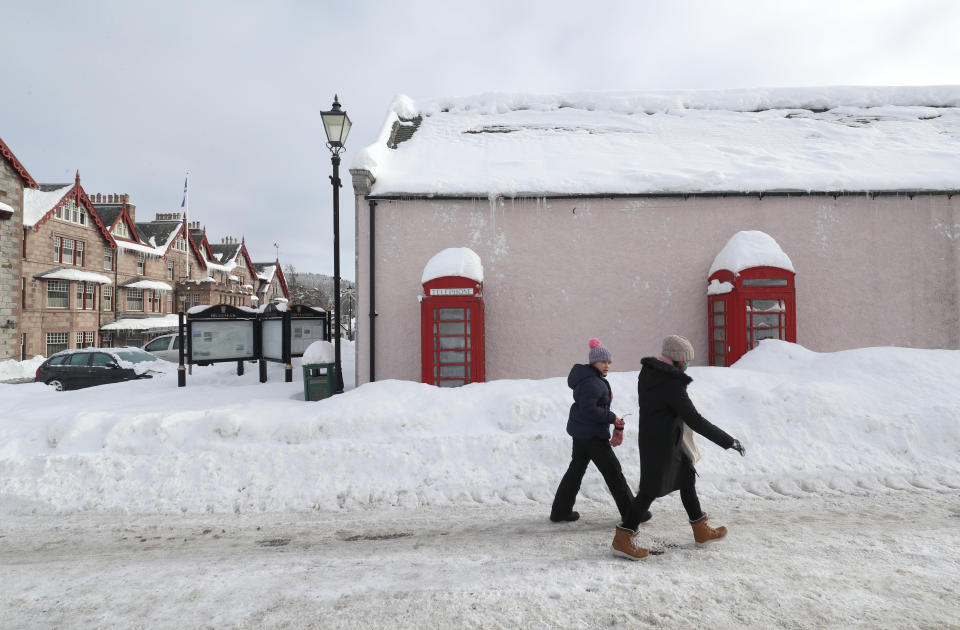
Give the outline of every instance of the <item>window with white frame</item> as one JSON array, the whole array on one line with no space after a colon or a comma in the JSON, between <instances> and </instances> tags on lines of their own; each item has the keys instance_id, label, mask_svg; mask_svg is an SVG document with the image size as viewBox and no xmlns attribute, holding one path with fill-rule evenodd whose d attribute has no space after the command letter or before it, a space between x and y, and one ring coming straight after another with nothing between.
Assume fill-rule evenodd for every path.
<instances>
[{"instance_id":1,"label":"window with white frame","mask_svg":"<svg viewBox=\"0 0 960 630\"><path fill-rule=\"evenodd\" d=\"M56 353L69 348L68 343L68 332L48 332L46 335L46 354L48 357Z\"/></svg>"},{"instance_id":2,"label":"window with white frame","mask_svg":"<svg viewBox=\"0 0 960 630\"><path fill-rule=\"evenodd\" d=\"M126 288L126 310L131 311L143 311L144 307L143 298L143 290L135 288Z\"/></svg>"},{"instance_id":3,"label":"window with white frame","mask_svg":"<svg viewBox=\"0 0 960 630\"><path fill-rule=\"evenodd\" d=\"M137 253L137 275L144 275L145 258L143 253Z\"/></svg>"},{"instance_id":4,"label":"window with white frame","mask_svg":"<svg viewBox=\"0 0 960 630\"><path fill-rule=\"evenodd\" d=\"M113 311L113 287L108 285L104 285L102 292L102 309L105 311Z\"/></svg>"},{"instance_id":5,"label":"window with white frame","mask_svg":"<svg viewBox=\"0 0 960 630\"><path fill-rule=\"evenodd\" d=\"M84 348L93 346L93 341L94 333L91 331L77 331L76 334L76 348Z\"/></svg>"},{"instance_id":6,"label":"window with white frame","mask_svg":"<svg viewBox=\"0 0 960 630\"><path fill-rule=\"evenodd\" d=\"M76 308L83 310L91 310L95 308L94 301L94 283L82 282L76 282L77 289L76 298Z\"/></svg>"},{"instance_id":7,"label":"window with white frame","mask_svg":"<svg viewBox=\"0 0 960 630\"><path fill-rule=\"evenodd\" d=\"M47 306L50 308L69 308L69 284L67 281L54 279L55 280L47 280Z\"/></svg>"},{"instance_id":8,"label":"window with white frame","mask_svg":"<svg viewBox=\"0 0 960 630\"><path fill-rule=\"evenodd\" d=\"M114 258L113 253L113 249L107 246L104 250L104 270L113 270L113 262Z\"/></svg>"},{"instance_id":9,"label":"window with white frame","mask_svg":"<svg viewBox=\"0 0 960 630\"><path fill-rule=\"evenodd\" d=\"M176 251L185 252L187 251L187 246L186 239L181 236L176 239L174 244L174 248Z\"/></svg>"},{"instance_id":10,"label":"window with white frame","mask_svg":"<svg viewBox=\"0 0 960 630\"><path fill-rule=\"evenodd\" d=\"M84 246L84 242L70 238L54 236L54 261L64 265L70 265L83 266Z\"/></svg>"},{"instance_id":11,"label":"window with white frame","mask_svg":"<svg viewBox=\"0 0 960 630\"><path fill-rule=\"evenodd\" d=\"M105 348L112 347L113 339L113 332L100 332L100 345Z\"/></svg>"},{"instance_id":12,"label":"window with white frame","mask_svg":"<svg viewBox=\"0 0 960 630\"><path fill-rule=\"evenodd\" d=\"M130 240L130 232L128 227L124 221L120 220L113 228L113 234Z\"/></svg>"},{"instance_id":13,"label":"window with white frame","mask_svg":"<svg viewBox=\"0 0 960 630\"><path fill-rule=\"evenodd\" d=\"M167 261L167 280L174 280L174 273L175 267L173 261Z\"/></svg>"},{"instance_id":14,"label":"window with white frame","mask_svg":"<svg viewBox=\"0 0 960 630\"><path fill-rule=\"evenodd\" d=\"M200 304L200 294L198 293L194 293L193 296L193 305L195 306Z\"/></svg>"},{"instance_id":15,"label":"window with white frame","mask_svg":"<svg viewBox=\"0 0 960 630\"><path fill-rule=\"evenodd\" d=\"M173 313L173 293L168 291L166 294L166 313Z\"/></svg>"},{"instance_id":16,"label":"window with white frame","mask_svg":"<svg viewBox=\"0 0 960 630\"><path fill-rule=\"evenodd\" d=\"M55 215L57 219L74 223L81 225L87 225L87 213L85 208L77 206L75 199L70 199L58 207Z\"/></svg>"}]
</instances>

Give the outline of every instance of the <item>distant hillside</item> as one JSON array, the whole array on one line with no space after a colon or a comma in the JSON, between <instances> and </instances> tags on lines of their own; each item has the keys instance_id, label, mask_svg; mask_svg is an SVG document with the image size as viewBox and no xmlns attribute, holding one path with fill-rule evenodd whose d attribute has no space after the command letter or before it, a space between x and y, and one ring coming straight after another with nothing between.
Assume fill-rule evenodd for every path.
<instances>
[{"instance_id":1,"label":"distant hillside","mask_svg":"<svg viewBox=\"0 0 960 630\"><path fill-rule=\"evenodd\" d=\"M333 298L334 278L323 274L308 272L300 272L292 265L287 265L284 269L284 274L291 297L291 302L319 306L330 311L333 307ZM341 290L341 309L345 316L351 305L355 305L355 283L351 281L341 278L340 286Z\"/></svg>"}]
</instances>

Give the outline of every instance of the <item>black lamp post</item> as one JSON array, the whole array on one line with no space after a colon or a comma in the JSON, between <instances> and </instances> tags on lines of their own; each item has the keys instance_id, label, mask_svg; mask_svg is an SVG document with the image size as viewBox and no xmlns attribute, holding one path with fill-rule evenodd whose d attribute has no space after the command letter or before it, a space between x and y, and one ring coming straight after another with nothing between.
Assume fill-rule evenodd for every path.
<instances>
[{"instance_id":1,"label":"black lamp post","mask_svg":"<svg viewBox=\"0 0 960 630\"><path fill-rule=\"evenodd\" d=\"M335 393L343 393L343 382L341 362L340 325L340 294L339 235L339 189L342 185L339 176L340 155L345 149L345 143L351 127L351 123L345 111L342 111L336 95L330 111L320 112L328 141L327 146L332 154L333 175L330 177L333 188L334 269L334 319L335 369Z\"/></svg>"}]
</instances>

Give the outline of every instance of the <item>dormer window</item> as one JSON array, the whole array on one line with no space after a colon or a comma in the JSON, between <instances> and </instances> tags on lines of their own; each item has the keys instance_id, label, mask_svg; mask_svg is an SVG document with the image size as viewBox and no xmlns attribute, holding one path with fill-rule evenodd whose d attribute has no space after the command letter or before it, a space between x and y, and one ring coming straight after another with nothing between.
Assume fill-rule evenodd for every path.
<instances>
[{"instance_id":1,"label":"dormer window","mask_svg":"<svg viewBox=\"0 0 960 630\"><path fill-rule=\"evenodd\" d=\"M114 235L128 239L130 239L130 232L125 222L121 220L114 226L113 231Z\"/></svg>"},{"instance_id":2,"label":"dormer window","mask_svg":"<svg viewBox=\"0 0 960 630\"><path fill-rule=\"evenodd\" d=\"M74 199L70 199L57 208L55 215L57 219L85 226L87 223L87 214L85 208L78 207Z\"/></svg>"}]
</instances>

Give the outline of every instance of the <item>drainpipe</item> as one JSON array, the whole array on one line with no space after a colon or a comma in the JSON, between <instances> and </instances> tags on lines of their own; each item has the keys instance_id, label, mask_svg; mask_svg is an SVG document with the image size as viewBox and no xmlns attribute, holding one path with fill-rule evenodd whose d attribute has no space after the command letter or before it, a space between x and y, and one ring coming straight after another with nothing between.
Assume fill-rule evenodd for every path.
<instances>
[{"instance_id":1,"label":"drainpipe","mask_svg":"<svg viewBox=\"0 0 960 630\"><path fill-rule=\"evenodd\" d=\"M370 346L369 366L370 372L370 382L375 382L375 323L377 315L375 307L375 220L376 200L368 200L369 208L369 276L370 326L369 342Z\"/></svg>"}]
</instances>

